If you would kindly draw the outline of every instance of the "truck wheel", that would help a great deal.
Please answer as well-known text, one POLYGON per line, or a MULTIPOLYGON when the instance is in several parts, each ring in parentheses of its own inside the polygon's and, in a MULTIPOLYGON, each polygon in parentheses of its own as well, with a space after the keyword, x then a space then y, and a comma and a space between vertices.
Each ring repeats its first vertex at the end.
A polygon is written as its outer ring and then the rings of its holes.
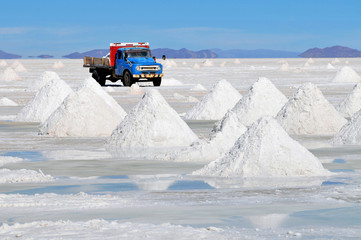
POLYGON ((154 78, 153 81, 153 85, 156 86, 160 86, 161 84, 161 78, 154 78))
POLYGON ((129 71, 125 71, 124 73, 123 80, 123 85, 126 86, 131 86, 133 84, 133 80, 131 75, 129 71))
POLYGON ((105 86, 106 79, 104 75, 99 74, 97 70, 94 70, 92 74, 92 76, 101 86, 105 86))

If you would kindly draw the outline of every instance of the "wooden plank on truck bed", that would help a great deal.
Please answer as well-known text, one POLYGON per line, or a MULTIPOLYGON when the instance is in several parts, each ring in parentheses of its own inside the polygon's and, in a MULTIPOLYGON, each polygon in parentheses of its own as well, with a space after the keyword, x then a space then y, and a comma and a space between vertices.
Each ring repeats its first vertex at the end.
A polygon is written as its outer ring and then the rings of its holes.
POLYGON ((93 64, 96 65, 103 65, 102 62, 102 58, 93 58, 93 64))
POLYGON ((102 64, 106 66, 110 66, 110 62, 108 58, 102 58, 102 64))
POLYGON ((85 57, 83 58, 84 64, 85 66, 89 66, 93 64, 93 57, 85 57))

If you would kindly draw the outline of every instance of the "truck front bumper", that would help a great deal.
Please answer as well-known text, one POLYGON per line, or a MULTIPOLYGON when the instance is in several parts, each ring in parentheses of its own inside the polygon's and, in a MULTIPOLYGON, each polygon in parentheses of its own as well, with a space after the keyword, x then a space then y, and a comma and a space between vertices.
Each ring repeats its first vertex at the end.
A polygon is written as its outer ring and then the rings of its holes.
POLYGON ((163 77, 163 74, 133 74, 133 78, 154 78, 163 77))

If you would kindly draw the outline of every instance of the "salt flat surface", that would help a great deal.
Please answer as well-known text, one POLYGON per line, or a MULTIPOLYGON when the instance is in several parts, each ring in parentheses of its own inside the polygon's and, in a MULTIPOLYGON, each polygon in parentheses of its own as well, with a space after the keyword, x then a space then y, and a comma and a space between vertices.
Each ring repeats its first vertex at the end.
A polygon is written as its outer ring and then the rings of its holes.
MULTIPOLYGON (((35 95, 36 91, 29 91, 29 87, 42 76, 45 71, 53 71, 75 91, 90 75, 87 68, 82 68, 82 60, 52 59, 7 60, 0 62, 0 93, 20 106, 0 106, 0 170, 11 175, 1 174, 0 193, 0 239, 47 239, 52 238, 75 239, 117 239, 121 238, 144 239, 229 239, 354 239, 360 238, 361 206, 361 152, 359 143, 336 145, 331 144, 333 135, 290 135, 310 151, 333 175, 320 177, 266 177, 253 179, 233 177, 192 176, 192 172, 205 166, 206 162, 188 161, 175 162, 134 155, 126 156, 113 155, 106 147, 107 137, 55 137, 39 135, 39 123, 17 122, 11 120, 35 95), (17 76, 3 72, 9 67, 14 69, 21 64, 26 71, 14 71, 17 76)), ((317 86, 325 97, 333 106, 337 106, 351 93, 355 83, 332 81, 338 71, 347 64, 361 75, 361 59, 287 59, 288 66, 280 70, 281 66, 287 62, 283 59, 182 59, 170 59, 165 68, 165 78, 161 87, 156 88, 144 83, 139 84, 142 91, 157 89, 171 107, 181 115, 192 109, 198 103, 184 100, 191 97, 201 100, 221 78, 225 79, 244 96, 258 77, 267 77, 286 97, 291 98, 301 85, 309 82, 317 86), (334 68, 327 68, 328 63, 332 64, 334 68)), ((139 103, 143 96, 138 90, 122 87, 121 83, 108 82, 103 89, 128 113, 139 103)), ((215 121, 194 120, 186 122, 199 139, 212 139, 215 121)))

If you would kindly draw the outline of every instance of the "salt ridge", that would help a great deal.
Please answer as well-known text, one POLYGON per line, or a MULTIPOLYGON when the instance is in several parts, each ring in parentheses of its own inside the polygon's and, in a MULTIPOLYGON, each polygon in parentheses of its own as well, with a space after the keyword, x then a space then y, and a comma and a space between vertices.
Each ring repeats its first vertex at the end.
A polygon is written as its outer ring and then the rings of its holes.
POLYGON ((48 83, 52 80, 56 79, 60 79, 59 75, 55 72, 51 71, 45 71, 40 75, 40 79, 36 79, 36 80, 31 82, 30 86, 28 87, 28 91, 37 91, 39 90, 48 83))
POLYGON ((361 110, 360 110, 354 114, 351 118, 349 122, 343 126, 340 130, 334 137, 331 141, 332 143, 336 145, 349 144, 360 144, 361 142, 361 110))

